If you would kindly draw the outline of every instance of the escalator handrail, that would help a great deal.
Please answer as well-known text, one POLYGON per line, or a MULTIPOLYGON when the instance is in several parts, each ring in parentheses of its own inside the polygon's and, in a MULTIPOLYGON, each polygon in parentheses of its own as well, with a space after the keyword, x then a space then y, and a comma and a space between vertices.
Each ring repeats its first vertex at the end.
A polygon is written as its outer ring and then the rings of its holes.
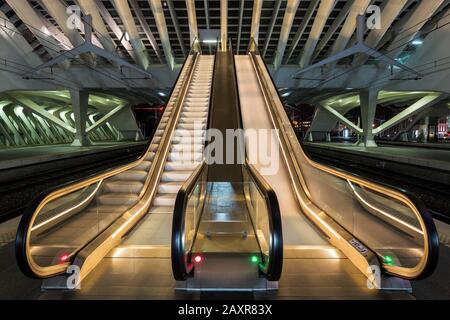
MULTIPOLYGON (((370 181, 370 179, 362 178, 354 174, 350 174, 341 170, 337 170, 331 167, 323 165, 314 161, 304 152, 303 145, 297 138, 296 140, 300 146, 300 152, 302 152, 310 165, 319 170, 363 186, 380 193, 389 195, 407 205, 416 215, 426 236, 425 237, 424 252, 427 258, 416 270, 411 271, 401 267, 383 265, 386 273, 408 279, 422 279, 431 275, 436 268, 439 256, 439 237, 433 220, 422 201, 414 195, 406 192, 400 188, 386 185, 382 183, 370 181)), ((258 67, 260 68, 255 52, 258 52, 258 46, 252 38, 249 53, 254 62, 261 79, 265 79, 258 67)), ((276 88, 275 83, 266 64, 262 63, 274 87, 276 88)), ((268 99, 272 105, 271 109, 276 110, 276 104, 272 97, 268 99)), ((283 101, 277 89, 276 90, 279 101, 283 101)), ((290 156, 297 159, 297 155, 293 154, 290 156)), ((310 197, 309 191, 305 193, 310 197)))
MULTIPOLYGON (((184 241, 185 215, 189 197, 197 184, 198 179, 204 174, 207 173, 208 167, 204 160, 195 170, 188 179, 181 187, 177 194, 173 214, 171 244, 171 257, 172 269, 174 277, 177 281, 185 281, 192 271, 194 266, 191 260, 190 253, 189 251, 187 255, 184 246, 184 241)), ((195 236, 199 226, 195 226, 195 236)), ((201 218, 198 219, 200 222, 201 218)))
POLYGON ((263 271, 269 281, 278 281, 281 276, 283 264, 283 242, 282 225, 281 214, 278 200, 275 192, 261 174, 257 170, 254 166, 245 161, 245 167, 252 177, 257 187, 263 195, 268 211, 270 240, 269 243, 269 261, 268 265, 263 266, 263 271))
MULTIPOLYGON (((104 170, 100 173, 95 173, 87 178, 83 177, 70 182, 55 186, 45 191, 32 201, 23 214, 18 227, 15 242, 15 250, 16 260, 21 271, 27 276, 31 278, 47 278, 64 272, 64 271, 70 263, 70 261, 54 266, 44 267, 32 267, 35 263, 30 260, 29 253, 30 229, 41 209, 48 203, 53 200, 99 182, 137 166, 143 162, 150 148, 153 138, 148 141, 146 150, 135 160, 128 164, 104 170), (44 273, 39 269, 45 269, 49 271, 44 273)), ((196 60, 197 51, 191 49, 191 54, 185 60, 172 90, 172 94, 177 83, 180 79, 181 73, 185 67, 192 68, 192 65, 196 60), (192 56, 191 64, 188 67, 186 64, 190 56, 192 56)), ((183 99, 177 98, 176 105, 183 99)), ((185 76, 186 80, 190 72, 187 72, 185 76)), ((90 241, 82 247, 85 247, 92 241, 90 241)), ((182 86, 186 86, 185 81, 182 86)), ((80 248, 76 251, 79 251, 83 248, 80 248)))
MULTIPOLYGON (((282 226, 281 215, 278 200, 275 192, 260 173, 256 169, 253 165, 249 164, 246 156, 246 160, 244 166, 251 175, 257 186, 263 195, 269 212, 269 232, 271 238, 269 252, 269 264, 265 268, 264 272, 268 280, 273 281, 278 281, 281 276, 283 261, 283 245, 282 226)), ((234 79, 237 91, 236 95, 237 99, 238 112, 237 113, 238 119, 237 119, 239 128, 244 130, 241 105, 239 95, 235 56, 234 56, 232 43, 232 38, 229 38, 229 49, 231 53, 234 69, 234 79)), ((248 152, 244 146, 245 153, 248 152)))

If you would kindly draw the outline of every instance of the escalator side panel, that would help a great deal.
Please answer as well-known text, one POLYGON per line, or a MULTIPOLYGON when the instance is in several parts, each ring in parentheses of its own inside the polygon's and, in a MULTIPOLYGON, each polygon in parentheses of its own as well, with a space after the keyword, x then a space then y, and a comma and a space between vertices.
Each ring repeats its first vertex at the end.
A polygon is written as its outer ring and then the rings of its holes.
MULTIPOLYGON (((210 129, 216 129, 220 131, 225 140, 227 129, 239 129, 238 117, 237 90, 235 86, 233 59, 232 55, 228 52, 218 52, 217 55, 216 69, 214 75, 214 85, 212 103, 211 125, 210 129)), ((232 182, 238 182, 242 181, 241 165, 237 163, 236 159, 237 151, 237 145, 235 142, 234 147, 234 160, 232 164, 226 164, 226 159, 224 159, 224 164, 210 164, 208 171, 208 180, 211 181, 221 182, 225 181, 232 182)), ((226 144, 224 140, 224 149, 221 151, 225 158, 226 152, 226 144)))
MULTIPOLYGON (((264 176, 276 193, 280 206, 282 217, 284 244, 287 246, 326 246, 328 243, 316 228, 310 222, 306 217, 301 214, 301 209, 296 201, 292 189, 288 169, 281 153, 273 155, 278 158, 279 166, 279 170, 274 174, 264 176)), ((274 129, 266 109, 265 102, 250 60, 249 56, 235 56, 239 91, 243 124, 245 129, 274 129)), ((253 164, 259 172, 263 172, 264 165, 260 163, 253 164)), ((250 150, 250 144, 258 142, 249 141, 246 146, 248 153, 250 150)))

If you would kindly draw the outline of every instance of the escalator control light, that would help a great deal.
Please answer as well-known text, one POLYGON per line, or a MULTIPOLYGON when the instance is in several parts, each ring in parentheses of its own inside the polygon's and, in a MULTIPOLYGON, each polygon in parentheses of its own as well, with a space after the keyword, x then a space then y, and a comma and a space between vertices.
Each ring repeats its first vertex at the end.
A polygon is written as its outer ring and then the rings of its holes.
POLYGON ((251 257, 251 262, 254 263, 258 263, 259 262, 259 258, 255 255, 251 257))
POLYGON ((194 258, 194 262, 197 263, 201 263, 203 260, 202 256, 198 255, 197 254, 194 258))
POLYGON ((62 264, 67 262, 69 258, 69 255, 67 254, 62 254, 59 258, 59 262, 62 264))
POLYGON ((386 255, 388 256, 384 256, 384 260, 386 264, 391 265, 393 265, 393 257, 386 255))

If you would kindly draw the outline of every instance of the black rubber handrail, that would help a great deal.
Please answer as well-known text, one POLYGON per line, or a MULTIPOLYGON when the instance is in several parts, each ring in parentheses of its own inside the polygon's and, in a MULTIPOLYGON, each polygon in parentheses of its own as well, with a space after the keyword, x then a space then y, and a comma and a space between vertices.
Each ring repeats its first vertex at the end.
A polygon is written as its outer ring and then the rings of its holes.
MULTIPOLYGON (((90 179, 107 173, 111 171, 124 166, 124 164, 117 166, 113 166, 95 173, 61 184, 52 187, 44 191, 31 202, 26 208, 19 223, 16 235, 15 244, 15 255, 18 266, 22 273, 31 278, 42 278, 33 271, 29 264, 27 253, 27 237, 31 222, 36 211, 36 210, 42 201, 53 192, 90 179)), ((150 148, 154 135, 153 133, 152 138, 148 139, 145 151, 133 160, 128 162, 129 163, 139 160, 146 156, 150 148)), ((172 95, 176 85, 179 80, 181 73, 187 62, 190 55, 188 55, 184 62, 169 96, 169 100, 172 95)), ((155 125, 154 131, 155 133, 158 127, 155 125)), ((86 243, 83 247, 87 245, 86 243)))
POLYGON ((282 222, 279 204, 275 191, 270 186, 254 167, 246 162, 244 166, 249 174, 250 174, 257 187, 262 194, 268 210, 269 228, 270 239, 269 240, 269 251, 268 264, 265 260, 260 267, 261 271, 265 274, 266 278, 271 281, 278 281, 281 276, 283 264, 283 243, 282 222))
MULTIPOLYGON (((194 266, 191 260, 191 247, 187 253, 184 245, 184 240, 186 235, 184 234, 186 210, 189 198, 197 183, 197 182, 202 175, 207 173, 208 167, 205 161, 203 161, 189 178, 178 191, 175 203, 172 224, 171 249, 171 257, 172 269, 175 280, 180 281, 184 281, 192 273, 194 266)), ((198 230, 198 224, 195 231, 195 237, 198 230)), ((201 217, 197 219, 200 221, 201 217)), ((193 242, 194 244, 195 239, 194 237, 193 242)))
MULTIPOLYGON (((194 269, 194 265, 191 259, 191 247, 187 253, 184 244, 184 238, 185 218, 188 201, 190 196, 194 190, 200 177, 207 173, 208 165, 204 161, 183 185, 177 194, 174 209, 174 214, 172 226, 171 255, 172 268, 174 277, 177 281, 185 281, 194 269)), ((265 260, 260 266, 261 271, 265 274, 266 278, 271 281, 278 281, 281 276, 283 264, 283 246, 282 223, 280 210, 278 200, 275 192, 255 168, 246 162, 244 166, 264 198, 268 210, 269 230, 270 237, 269 242, 269 251, 268 264, 265 260)), ((196 235, 198 230, 197 224, 194 234, 196 235)), ((195 235, 192 242, 195 243, 195 235)), ((201 216, 197 221, 200 222, 201 216)))
MULTIPOLYGON (((267 279, 271 281, 278 281, 281 275, 283 263, 283 247, 282 224, 278 200, 275 192, 262 176, 246 161, 244 167, 251 175, 258 188, 264 196, 269 213, 269 231, 271 239, 269 251, 269 264, 264 266, 262 271, 266 274, 267 279)), ((234 71, 234 79, 237 91, 238 119, 239 128, 244 129, 241 104, 240 101, 239 88, 236 69, 236 63, 233 51, 232 40, 230 37, 229 43, 230 49, 229 49, 232 55, 234 71)))
MULTIPOLYGON (((374 181, 365 177, 361 177, 353 173, 349 173, 343 170, 336 169, 336 171, 344 172, 349 175, 358 178, 377 184, 388 189, 392 189, 405 195, 413 204, 417 209, 427 230, 426 235, 427 233, 428 253, 429 251, 428 258, 421 274, 413 278, 417 280, 423 279, 428 277, 433 273, 437 266, 439 258, 440 245, 439 242, 439 236, 432 217, 423 202, 416 196, 401 188, 383 183, 379 181, 374 181)), ((248 51, 257 66, 259 66, 259 63, 257 63, 256 52, 260 53, 257 44, 251 39, 248 51), (251 50, 251 45, 255 45, 255 50, 251 50)), ((274 88, 276 88, 275 83, 266 63, 263 64, 274 88)), ((279 101, 283 101, 278 90, 276 90, 279 101)), ((305 149, 301 140, 297 139, 302 149, 305 149)), ((392 274, 392 275, 410 279, 410 278, 397 274, 392 274)), ((343 229, 346 229, 337 222, 343 229)), ((335 169, 334 167, 327 165, 329 167, 335 169)), ((307 152, 304 154, 309 157, 307 152)))

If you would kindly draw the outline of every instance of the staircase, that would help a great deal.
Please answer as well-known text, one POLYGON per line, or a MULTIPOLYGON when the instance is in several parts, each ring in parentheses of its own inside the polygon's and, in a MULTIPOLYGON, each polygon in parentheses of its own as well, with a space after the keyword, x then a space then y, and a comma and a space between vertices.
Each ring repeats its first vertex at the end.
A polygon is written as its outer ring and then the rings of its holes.
MULTIPOLYGON (((156 194, 148 214, 142 218, 132 231, 123 238, 121 244, 110 254, 117 255, 148 257, 170 257, 170 249, 172 218, 176 196, 183 183, 188 179, 203 159, 204 137, 207 124, 211 86, 214 66, 214 56, 200 56, 197 64, 183 104, 181 108, 180 117, 173 134, 170 149, 156 194)), ((122 187, 123 192, 130 201, 135 201, 137 186, 143 181, 141 174, 145 173, 145 168, 136 168, 116 177, 114 181, 108 182, 108 190, 117 190, 122 187), (136 189, 131 188, 136 185, 136 189)), ((172 98, 168 108, 152 142, 147 161, 151 162, 157 149, 166 124, 171 114, 174 101, 172 98)), ((112 198, 122 198, 116 191, 113 195, 105 194, 109 201, 120 201, 112 198)), ((181 88, 177 84, 176 91, 181 88)))
POLYGON ((158 192, 153 203, 153 207, 151 211, 168 212, 173 212, 176 196, 179 190, 183 184, 190 176, 203 159, 204 138, 207 125, 208 114, 210 95, 214 64, 214 56, 200 56, 196 69, 183 106, 179 122, 176 128, 172 141, 171 151, 168 156, 164 171, 159 185, 158 192))
MULTIPOLYGON (((137 166, 112 177, 105 181, 100 195, 98 196, 96 205, 90 207, 89 211, 108 214, 114 213, 121 214, 127 209, 134 205, 138 202, 140 193, 141 193, 148 175, 149 171, 165 129, 171 116, 176 100, 178 97, 183 83, 181 81, 186 76, 187 68, 183 68, 178 81, 172 93, 171 98, 168 104, 143 161, 137 166)), ((189 61, 185 64, 188 65, 189 61)))

